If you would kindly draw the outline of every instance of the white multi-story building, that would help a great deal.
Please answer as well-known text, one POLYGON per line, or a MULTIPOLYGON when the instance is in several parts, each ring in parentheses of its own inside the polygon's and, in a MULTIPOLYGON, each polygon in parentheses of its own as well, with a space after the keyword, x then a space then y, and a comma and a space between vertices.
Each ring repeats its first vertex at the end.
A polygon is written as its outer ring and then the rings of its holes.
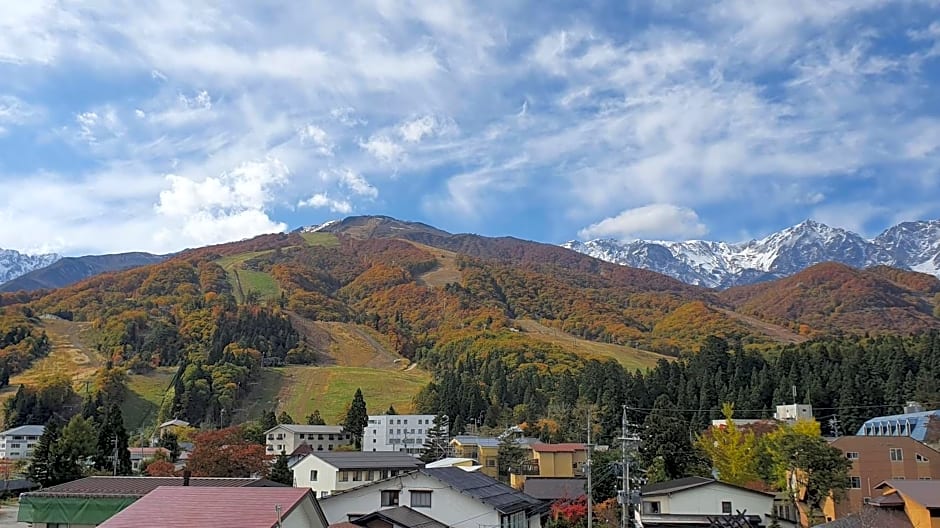
POLYGON ((362 450, 369 452, 404 452, 416 456, 421 454, 428 430, 433 426, 434 415, 378 415, 370 417, 363 436, 362 450))
POLYGON ((24 425, 0 432, 0 458, 17 460, 22 459, 31 459, 33 451, 44 431, 44 425, 24 425))
POLYGON ((352 435, 344 431, 341 426, 286 424, 280 424, 266 432, 266 452, 270 455, 277 455, 283 452, 289 455, 302 444, 307 444, 315 451, 332 451, 337 448, 351 444, 353 440, 352 435))

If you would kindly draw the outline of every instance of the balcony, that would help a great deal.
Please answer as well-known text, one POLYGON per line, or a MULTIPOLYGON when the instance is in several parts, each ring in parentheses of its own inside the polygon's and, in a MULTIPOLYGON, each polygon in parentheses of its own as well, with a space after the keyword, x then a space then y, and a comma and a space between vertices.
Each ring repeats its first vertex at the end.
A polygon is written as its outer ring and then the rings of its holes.
POLYGON ((536 476, 540 475, 538 460, 529 460, 524 462, 520 466, 511 468, 510 471, 512 474, 524 476, 536 476))

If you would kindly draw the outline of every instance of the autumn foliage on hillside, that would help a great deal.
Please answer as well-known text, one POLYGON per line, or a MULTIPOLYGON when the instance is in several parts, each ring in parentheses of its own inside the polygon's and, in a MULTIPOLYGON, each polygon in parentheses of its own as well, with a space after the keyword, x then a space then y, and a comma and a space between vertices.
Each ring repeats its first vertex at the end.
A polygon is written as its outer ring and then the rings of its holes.
POLYGON ((884 269, 858 270, 836 263, 827 263, 814 266, 790 277, 772 282, 733 288, 721 293, 720 298, 732 305, 737 311, 785 326, 806 335, 817 335, 835 332, 864 333, 868 332, 909 333, 931 328, 940 328, 940 320, 933 316, 930 300, 922 294, 924 288, 932 291, 931 281, 909 272, 888 272, 884 269))

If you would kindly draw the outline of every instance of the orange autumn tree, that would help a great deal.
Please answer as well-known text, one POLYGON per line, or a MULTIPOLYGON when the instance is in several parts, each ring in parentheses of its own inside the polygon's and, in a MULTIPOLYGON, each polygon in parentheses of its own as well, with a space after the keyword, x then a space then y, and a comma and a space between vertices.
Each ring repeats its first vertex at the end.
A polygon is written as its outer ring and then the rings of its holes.
POLYGON ((264 446, 248 441, 241 426, 235 426, 223 429, 203 432, 196 435, 194 439, 194 448, 187 465, 188 469, 192 471, 193 476, 246 478, 256 476, 266 476, 268 469, 264 446))

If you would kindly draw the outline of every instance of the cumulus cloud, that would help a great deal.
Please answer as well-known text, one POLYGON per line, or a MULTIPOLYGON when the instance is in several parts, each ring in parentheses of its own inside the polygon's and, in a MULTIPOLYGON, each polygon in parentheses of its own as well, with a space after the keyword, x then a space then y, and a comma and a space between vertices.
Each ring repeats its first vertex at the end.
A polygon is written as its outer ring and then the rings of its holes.
POLYGON ((217 177, 208 177, 201 180, 172 174, 165 177, 169 188, 161 192, 154 211, 170 221, 173 229, 167 228, 158 233, 158 241, 178 236, 181 232, 187 240, 203 245, 285 230, 286 224, 272 220, 266 211, 276 200, 276 191, 288 182, 290 174, 288 167, 278 159, 268 159, 261 161, 247 162, 217 177))
POLYGON ((615 238, 621 240, 646 239, 686 239, 704 236, 708 231, 707 227, 702 223, 694 210, 670 204, 653 204, 626 210, 615 216, 607 218, 580 230, 578 235, 584 239, 603 238, 615 238))
POLYGON ((303 144, 312 146, 317 153, 324 156, 333 156, 333 152, 334 146, 329 136, 326 131, 316 125, 308 124, 300 129, 298 134, 303 144))
POLYGON ((398 128, 398 132, 404 141, 410 143, 420 143, 424 138, 442 135, 446 134, 455 129, 456 125, 451 121, 442 119, 432 115, 427 115, 403 122, 398 128))
POLYGON ((298 203, 298 207, 323 208, 327 208, 332 212, 347 214, 353 211, 352 205, 348 201, 332 199, 324 193, 318 193, 313 195, 309 198, 298 203))
POLYGON ((385 135, 374 135, 364 142, 360 142, 360 147, 381 162, 387 164, 393 164, 399 162, 404 158, 405 152, 403 147, 385 135))
POLYGON ((82 140, 92 144, 104 139, 123 136, 124 128, 115 108, 107 107, 100 110, 83 112, 75 116, 75 120, 78 126, 78 137, 82 140))

